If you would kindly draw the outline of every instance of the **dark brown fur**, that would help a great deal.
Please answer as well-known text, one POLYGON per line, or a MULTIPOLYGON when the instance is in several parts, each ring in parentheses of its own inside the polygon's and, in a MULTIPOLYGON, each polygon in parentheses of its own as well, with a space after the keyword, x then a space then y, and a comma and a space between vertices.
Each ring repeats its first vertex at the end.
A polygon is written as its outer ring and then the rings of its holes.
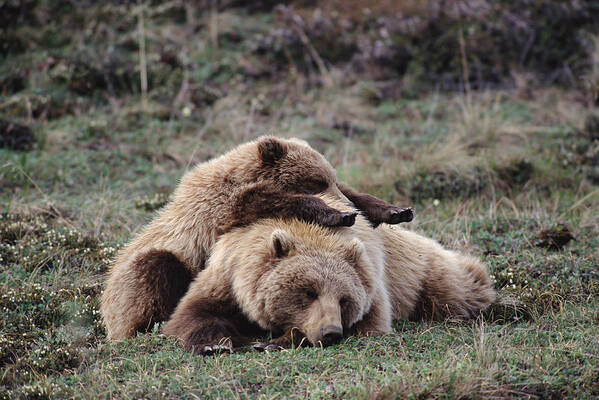
POLYGON ((144 319, 135 326, 136 331, 147 331, 153 323, 165 321, 169 318, 181 297, 186 293, 192 278, 190 274, 182 263, 171 252, 152 249, 139 255, 132 264, 130 279, 136 283, 140 300, 144 301, 143 308, 147 311, 144 319))
POLYGON ((229 221, 223 221, 222 235, 234 227, 248 225, 262 218, 296 218, 303 221, 331 227, 342 226, 350 226, 354 224, 358 212, 342 212, 327 206, 325 202, 316 197, 308 195, 283 192, 271 189, 267 183, 257 184, 241 193, 235 200, 238 206, 234 207, 233 218, 229 221))
POLYGON ((353 203, 355 207, 359 209, 369 221, 374 228, 383 223, 396 224, 404 222, 410 222, 413 218, 413 212, 412 208, 400 208, 386 202, 368 194, 359 193, 348 187, 338 183, 337 185, 341 192, 353 203))
POLYGON ((258 151, 261 159, 264 166, 274 167, 277 161, 283 158, 287 153, 287 149, 284 144, 279 141, 275 139, 269 138, 258 143, 258 151))
POLYGON ((216 344, 229 348, 248 345, 252 339, 266 333, 255 324, 250 322, 233 302, 207 298, 208 299, 196 299, 178 315, 178 319, 173 323, 172 319, 165 328, 165 333, 170 334, 176 332, 181 339, 185 349, 195 354, 201 354, 206 353, 216 344))

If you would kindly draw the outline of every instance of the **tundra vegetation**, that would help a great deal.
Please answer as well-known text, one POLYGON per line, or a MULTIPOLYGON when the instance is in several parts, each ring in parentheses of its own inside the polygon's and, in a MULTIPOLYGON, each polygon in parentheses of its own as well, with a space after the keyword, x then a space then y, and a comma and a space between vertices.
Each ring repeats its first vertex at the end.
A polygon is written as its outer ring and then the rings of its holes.
POLYGON ((12 0, 0 2, 0 376, 0 398, 446 398, 507 397, 538 398, 596 398, 599 393, 599 22, 599 3, 585 0, 551 1, 430 0, 424 1, 259 0, 102 2, 57 0, 12 0), (417 218, 407 226, 444 244, 482 257, 494 278, 501 302, 472 322, 398 322, 392 334, 376 338, 354 337, 328 349, 304 348, 264 354, 245 349, 230 355, 191 356, 155 327, 150 333, 109 345, 97 310, 105 273, 117 252, 162 206, 185 170, 263 133, 306 139, 334 165, 340 181, 399 205, 414 205, 417 218))

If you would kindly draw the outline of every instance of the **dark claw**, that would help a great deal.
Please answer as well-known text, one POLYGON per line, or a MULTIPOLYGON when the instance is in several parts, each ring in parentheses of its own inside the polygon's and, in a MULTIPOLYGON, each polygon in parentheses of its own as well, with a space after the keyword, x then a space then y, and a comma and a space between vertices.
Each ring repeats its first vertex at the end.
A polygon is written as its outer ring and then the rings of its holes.
POLYGON ((265 351, 265 349, 267 345, 268 344, 263 342, 260 342, 256 343, 252 346, 254 350, 261 352, 265 351))
POLYGON ((218 345, 206 345, 201 352, 201 354, 206 355, 220 354, 227 353, 232 353, 233 351, 232 344, 228 343, 224 345, 216 344, 218 345))
POLYGON ((408 222, 412 221, 414 216, 413 209, 411 208, 404 208, 397 210, 393 210, 391 213, 390 224, 396 224, 404 222, 408 222))
POLYGON ((377 218, 369 218, 369 221, 372 227, 375 228, 381 223, 384 222, 388 224, 397 224, 412 221, 414 217, 414 213, 412 208, 394 208, 388 210, 381 219, 377 218))
POLYGON ((400 214, 399 210, 390 210, 389 213, 389 215, 386 222, 389 224, 398 224, 400 221, 400 214))
POLYGON ((260 342, 255 344, 254 343, 253 348, 257 351, 262 352, 275 351, 279 351, 283 349, 282 347, 273 343, 270 343, 260 342))
POLYGON ((266 351, 280 351, 285 349, 281 346, 274 344, 268 344, 265 348, 266 351))
POLYGON ((345 212, 343 213, 342 214, 342 220, 340 226, 345 226, 347 227, 352 226, 355 224, 355 220, 358 213, 356 212, 345 212))

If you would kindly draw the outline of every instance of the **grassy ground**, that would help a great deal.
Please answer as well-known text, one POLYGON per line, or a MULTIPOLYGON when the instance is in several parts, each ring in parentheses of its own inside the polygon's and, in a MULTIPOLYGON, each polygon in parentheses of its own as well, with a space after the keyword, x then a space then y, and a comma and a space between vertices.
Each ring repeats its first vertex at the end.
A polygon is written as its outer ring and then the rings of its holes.
MULTIPOLYGON (((180 41, 188 26, 157 14, 146 22, 150 86, 146 97, 140 91, 134 31, 98 20, 96 26, 67 39, 51 24, 35 30, 20 28, 21 38, 53 35, 54 42, 0 60, 1 71, 28 70, 23 87, 1 90, 0 117, 31 125, 36 135, 32 151, 0 150, 0 398, 445 398, 464 397, 596 398, 599 394, 599 124, 593 106, 577 91, 523 86, 513 90, 459 94, 428 93, 386 97, 380 84, 330 67, 322 84, 293 70, 260 78, 247 78, 257 59, 247 56, 248 39, 238 40, 233 33, 249 38, 273 22, 269 14, 226 11, 219 16, 219 46, 216 50, 209 34, 210 19, 189 43, 180 41), (493 275, 502 302, 513 307, 496 307, 474 322, 398 322, 393 334, 377 338, 354 338, 325 350, 308 348, 266 354, 243 351, 230 355, 195 358, 155 331, 117 344, 107 344, 98 311, 98 299, 111 258, 149 220, 187 169, 263 132, 305 138, 329 159, 343 182, 396 203, 415 206, 417 214, 410 227, 447 245, 482 257, 493 275), (88 44, 95 56, 106 54, 115 42, 121 62, 108 86, 87 89, 76 82, 94 82, 87 70, 71 60, 81 59, 81 43, 88 44), (559 251, 541 247, 544 237, 539 232, 565 224, 576 238, 559 251), (172 67, 162 50, 172 44, 193 68, 172 67), (97 38, 106 30, 115 34, 108 44, 97 38)), ((99 11, 135 28, 136 19, 107 6, 99 11)))

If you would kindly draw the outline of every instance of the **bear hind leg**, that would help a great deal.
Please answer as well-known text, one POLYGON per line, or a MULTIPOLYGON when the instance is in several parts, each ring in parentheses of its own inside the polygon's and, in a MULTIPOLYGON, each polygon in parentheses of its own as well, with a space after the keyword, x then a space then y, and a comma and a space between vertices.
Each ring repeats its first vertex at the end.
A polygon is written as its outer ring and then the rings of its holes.
POLYGON ((136 328, 140 331, 147 330, 153 323, 167 320, 174 310, 178 302, 186 293, 192 279, 191 275, 183 263, 174 255, 167 251, 153 249, 141 255, 136 259, 132 268, 136 271, 140 283, 139 290, 139 294, 141 298, 146 300, 148 307, 146 320, 136 328))
POLYGON ((149 330, 154 323, 163 321, 169 318, 179 301, 185 294, 192 279, 191 275, 183 263, 174 255, 167 251, 153 249, 138 255, 132 263, 114 273, 109 280, 102 301, 102 313, 106 323, 109 338, 115 340, 134 336, 136 332, 143 332, 149 330))
POLYGON ((483 310, 493 303, 496 299, 496 292, 493 287, 493 283, 485 267, 479 262, 477 260, 466 258, 464 265, 465 275, 466 275, 470 290, 467 292, 466 307, 471 317, 475 317, 483 310))
POLYGON ((420 299, 409 318, 415 320, 421 319, 440 320, 450 318, 467 319, 476 317, 495 300, 495 291, 491 280, 485 267, 475 258, 456 254, 453 264, 447 261, 443 266, 444 259, 437 259, 429 271, 420 293, 420 299))

